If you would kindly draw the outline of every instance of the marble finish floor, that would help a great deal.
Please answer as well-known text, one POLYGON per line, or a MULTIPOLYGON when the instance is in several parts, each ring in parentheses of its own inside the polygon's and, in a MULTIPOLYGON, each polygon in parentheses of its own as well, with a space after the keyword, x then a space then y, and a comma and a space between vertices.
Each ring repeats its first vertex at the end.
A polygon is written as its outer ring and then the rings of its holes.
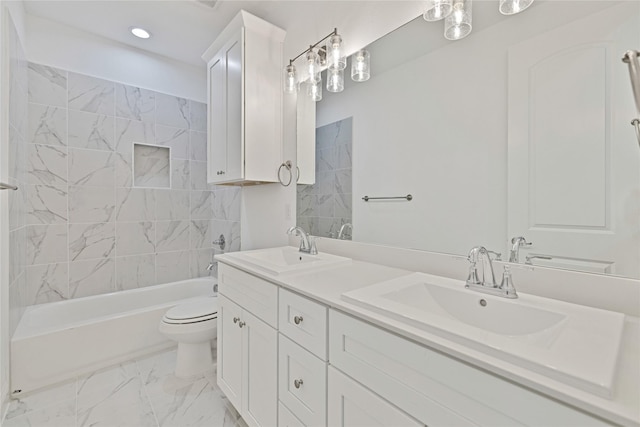
POLYGON ((75 380, 11 401, 2 427, 44 426, 49 427, 102 427, 129 426, 133 427, 160 426, 184 427, 191 426, 222 427, 247 427, 244 422, 217 386, 214 372, 189 381, 176 378, 173 373, 177 351, 172 350, 125 363, 80 377, 75 380))

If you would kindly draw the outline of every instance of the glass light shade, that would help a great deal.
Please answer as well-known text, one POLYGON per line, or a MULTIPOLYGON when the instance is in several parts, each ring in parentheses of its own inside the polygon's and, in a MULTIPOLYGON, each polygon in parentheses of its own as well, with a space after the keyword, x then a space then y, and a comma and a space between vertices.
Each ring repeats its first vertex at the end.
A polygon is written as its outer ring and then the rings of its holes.
POLYGON ((308 94, 311 99, 316 102, 322 100, 322 83, 321 81, 315 82, 311 82, 311 80, 308 84, 308 94))
POLYGON ((327 90, 330 92, 342 92, 344 89, 344 69, 327 69, 327 90))
POLYGON ((362 82, 367 81, 370 77, 370 55, 368 51, 364 50, 360 50, 352 56, 351 75, 352 80, 358 82, 362 82))
POLYGON ((343 70, 346 68, 347 62, 346 57, 342 48, 342 40, 341 36, 336 34, 330 37, 328 41, 326 46, 327 58, 327 65, 329 69, 336 69, 343 70))
POLYGON ((292 94, 297 92, 297 82, 296 69, 293 64, 288 64, 284 69, 284 92, 287 93, 292 94))
POLYGON ((452 8, 453 0, 428 0, 426 6, 425 13, 424 11, 423 18, 427 21, 437 21, 446 18, 452 12, 452 8))
POLYGON ((305 56, 308 75, 311 82, 316 82, 316 83, 320 81, 320 73, 321 69, 318 54, 312 50, 309 50, 305 56))
POLYGON ((445 30, 444 35, 447 40, 459 40, 469 35, 472 29, 472 21, 471 0, 456 0, 453 6, 453 12, 445 19, 445 30))
POLYGON ((534 0, 500 0, 499 9, 500 13, 504 15, 511 15, 516 14, 525 10, 532 4, 534 0))

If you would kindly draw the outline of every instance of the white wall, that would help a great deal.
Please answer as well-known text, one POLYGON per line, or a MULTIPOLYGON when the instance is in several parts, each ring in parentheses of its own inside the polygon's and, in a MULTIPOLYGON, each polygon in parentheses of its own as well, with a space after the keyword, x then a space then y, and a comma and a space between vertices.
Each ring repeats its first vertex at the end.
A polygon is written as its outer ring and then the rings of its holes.
POLYGON ((202 102, 206 102, 206 69, 203 61, 202 67, 196 67, 161 56, 147 52, 39 17, 27 14, 27 53, 29 61, 64 69, 109 80, 202 102))
MULTIPOLYGON (((15 61, 9 61, 9 43, 20 43, 24 46, 25 34, 24 18, 25 14, 22 2, 16 1, 4 2, 0 6, 0 40, 2 40, 2 52, 0 56, 0 94, 1 98, 0 133, 0 158, 2 162, 0 166, 0 179, 4 182, 8 182, 9 172, 9 159, 10 155, 8 134, 9 130, 9 91, 10 84, 8 72, 11 64, 11 73, 18 74, 15 61), (9 29, 9 21, 13 22, 19 40, 12 40, 9 29)), ((9 386, 10 341, 11 333, 10 281, 9 276, 10 265, 9 242, 10 219, 8 213, 9 203, 16 203, 15 193, 11 202, 9 191, 3 191, 1 195, 0 208, 0 237, 2 248, 0 252, 0 423, 3 418, 6 410, 10 391, 9 386)))
POLYGON ((353 115, 353 240, 449 253, 462 254, 475 245, 481 244, 497 251, 505 251, 507 239, 507 48, 541 31, 542 21, 547 29, 578 17, 568 14, 564 17, 546 15, 547 9, 540 4, 526 12, 503 20, 494 26, 398 66, 382 74, 376 75, 368 82, 354 85, 340 94, 326 97, 317 107, 317 127, 353 115), (410 193, 415 197, 411 202, 364 203, 361 196, 401 196, 410 193))

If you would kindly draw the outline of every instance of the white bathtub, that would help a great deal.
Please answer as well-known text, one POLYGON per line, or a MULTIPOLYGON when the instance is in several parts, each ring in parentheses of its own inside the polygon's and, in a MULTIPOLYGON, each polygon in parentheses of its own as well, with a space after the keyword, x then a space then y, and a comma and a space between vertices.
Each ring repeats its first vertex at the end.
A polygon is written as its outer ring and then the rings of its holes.
POLYGON ((213 293, 214 278, 202 278, 113 293, 27 307, 11 341, 11 389, 16 396, 111 365, 173 346, 175 342, 166 339, 158 330, 159 320, 169 308, 188 299, 213 293))

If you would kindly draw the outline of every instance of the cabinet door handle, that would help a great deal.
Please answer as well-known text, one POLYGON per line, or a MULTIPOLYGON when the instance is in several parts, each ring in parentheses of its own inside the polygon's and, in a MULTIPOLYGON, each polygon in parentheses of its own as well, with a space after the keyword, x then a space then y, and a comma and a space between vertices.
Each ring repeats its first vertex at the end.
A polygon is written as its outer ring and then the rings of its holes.
POLYGON ((240 322, 240 318, 236 317, 234 317, 233 320, 234 323, 238 323, 239 320, 240 322))
POLYGON ((296 389, 299 389, 303 384, 303 380, 301 379, 298 379, 294 380, 294 385, 296 389))
POLYGON ((243 321, 240 321, 238 325, 241 329, 243 327, 247 324, 243 321))
POLYGON ((303 322, 303 317, 301 316, 295 316, 294 318, 294 322, 297 326, 298 325, 303 322))

